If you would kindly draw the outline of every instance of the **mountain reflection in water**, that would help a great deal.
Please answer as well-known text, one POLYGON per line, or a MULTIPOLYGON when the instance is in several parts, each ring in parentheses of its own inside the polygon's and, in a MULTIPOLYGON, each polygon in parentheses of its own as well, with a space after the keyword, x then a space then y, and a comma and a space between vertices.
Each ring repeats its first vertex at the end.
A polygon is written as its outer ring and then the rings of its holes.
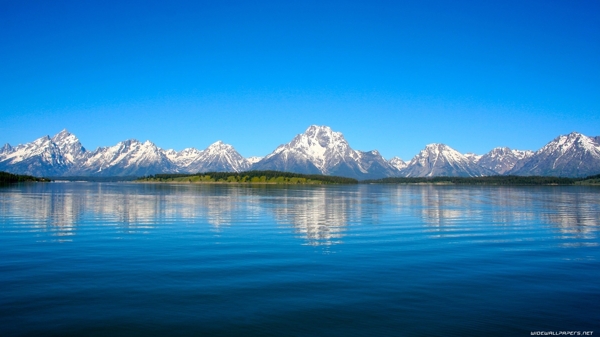
POLYGON ((23 188, 7 188, 0 195, 0 215, 22 220, 32 232, 45 232, 64 241, 72 240, 79 226, 88 218, 100 219, 105 226, 112 226, 121 234, 144 234, 163 223, 210 224, 216 232, 226 231, 227 227, 242 223, 257 223, 263 221, 264 217, 270 218, 280 226, 290 229, 307 244, 315 245, 341 244, 350 226, 367 223, 377 226, 390 212, 395 214, 395 223, 388 225, 405 226, 419 224, 434 236, 467 235, 480 224, 491 223, 495 226, 525 231, 529 226, 550 225, 557 234, 570 238, 595 238, 600 220, 600 209, 598 201, 598 189, 590 187, 510 187, 371 185, 343 186, 303 186, 183 185, 112 183, 54 183, 50 184, 31 184, 23 188), (407 221, 398 224, 398 215, 407 221))
POLYGON ((43 183, 14 185, 0 189, 0 329, 2 336, 46 335, 117 336, 128 335, 167 336, 329 336, 523 336, 535 331, 599 331, 600 304, 600 237, 600 189, 590 186, 507 187, 482 186, 382 185, 290 186, 105 183, 43 183))

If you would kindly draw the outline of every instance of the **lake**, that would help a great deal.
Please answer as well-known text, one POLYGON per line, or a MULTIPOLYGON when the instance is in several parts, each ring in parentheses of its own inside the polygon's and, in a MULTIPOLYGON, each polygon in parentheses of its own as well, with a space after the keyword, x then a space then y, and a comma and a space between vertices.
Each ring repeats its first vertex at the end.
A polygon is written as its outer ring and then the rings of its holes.
POLYGON ((600 335, 600 188, 580 186, 506 187, 484 186, 385 185, 277 186, 59 182, 12 185, 0 188, 0 336, 42 335, 105 336, 159 335, 280 336, 529 336, 532 332, 593 331, 600 335))

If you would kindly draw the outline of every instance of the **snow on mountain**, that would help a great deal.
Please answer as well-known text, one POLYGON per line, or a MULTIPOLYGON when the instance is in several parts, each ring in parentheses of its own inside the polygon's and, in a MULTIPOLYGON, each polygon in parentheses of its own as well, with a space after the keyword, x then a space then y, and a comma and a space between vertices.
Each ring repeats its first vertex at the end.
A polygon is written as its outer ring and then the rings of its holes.
POLYGON ((471 161, 475 163, 477 163, 482 156, 483 155, 478 155, 474 153, 465 153, 464 156, 471 161))
POLYGON ((251 157, 246 158, 246 159, 250 165, 252 165, 258 162, 264 158, 264 157, 253 156, 251 157))
MULTIPOLYGON (((399 175, 399 171, 386 160, 383 157, 376 149, 371 151, 356 151, 359 155, 359 160, 357 164, 364 174, 357 174, 354 178, 361 179, 376 179, 399 175)), ((332 174, 342 176, 341 171, 335 172, 337 171, 332 170, 332 174)))
POLYGON ((239 172, 248 170, 251 164, 235 150, 232 145, 226 144, 221 141, 217 141, 202 151, 200 151, 198 156, 186 166, 182 168, 188 172, 192 173, 203 172, 239 172))
POLYGON ((565 136, 558 137, 536 152, 496 148, 482 156, 471 154, 464 155, 443 144, 430 144, 408 163, 396 157, 387 162, 377 151, 364 152, 352 149, 341 133, 332 131, 329 127, 312 125, 302 134, 297 135, 290 143, 279 146, 275 151, 263 158, 258 157, 244 158, 231 146, 219 141, 202 150, 188 148, 181 151, 163 150, 149 141, 142 143, 136 140, 128 140, 111 147, 102 147, 91 152, 86 150, 74 135, 64 130, 52 137, 44 136, 30 143, 14 146, 7 144, 0 148, 0 170, 14 173, 41 176, 87 175, 92 176, 136 176, 160 173, 174 173, 179 172, 192 173, 214 171, 276 170, 312 174, 338 175, 360 179, 373 179, 394 176, 476 176, 502 174, 535 175, 584 176, 600 173, 600 136, 589 137, 575 132, 565 136))
POLYGON ((178 167, 170 161, 165 152, 150 141, 142 143, 134 139, 121 142, 111 147, 102 147, 88 154, 82 161, 79 166, 68 172, 72 175, 116 176, 139 176, 160 173, 167 173, 178 172, 178 167))
POLYGON ((178 167, 182 169, 183 171, 187 171, 187 167, 199 157, 202 155, 202 151, 194 148, 187 148, 183 150, 178 152, 172 149, 165 151, 165 154, 170 161, 178 167))
POLYGON ((290 167, 290 172, 298 169, 307 173, 322 173, 327 174, 327 169, 337 164, 342 158, 357 154, 351 153, 351 149, 341 133, 332 131, 329 127, 312 125, 304 133, 297 135, 290 143, 280 146, 272 153, 256 164, 256 169, 263 169, 262 167, 269 164, 279 167, 290 167), (279 160, 281 163, 274 163, 279 160), (328 159, 333 159, 333 161, 328 161, 328 159))
POLYGON ((532 155, 531 157, 517 163, 513 169, 508 172, 508 174, 524 175, 540 175, 574 177, 582 177, 600 173, 600 145, 595 139, 576 132, 573 132, 567 135, 562 135, 554 139, 532 155))
POLYGON ((497 174, 503 174, 509 171, 514 167, 516 163, 532 156, 534 151, 511 150, 509 147, 497 147, 479 158, 476 163, 483 167, 493 171, 497 174))
POLYGON ((57 146, 65 160, 71 165, 75 164, 78 160, 84 156, 86 151, 76 136, 70 133, 65 129, 50 139, 57 146))
POLYGON ((181 172, 192 173, 210 171, 241 171, 246 170, 252 165, 232 147, 219 141, 202 151, 192 148, 188 148, 178 152, 171 150, 162 150, 150 141, 142 143, 136 140, 127 140, 110 147, 101 147, 92 152, 86 151, 77 138, 65 129, 52 138, 48 136, 40 138, 33 142, 13 147, 6 143, 0 150, 0 170, 23 174, 28 174, 40 176, 62 176, 66 175, 75 176, 139 176, 160 173, 170 173, 181 172))
POLYGON ((511 150, 514 156, 519 160, 523 160, 533 156, 534 152, 535 151, 527 150, 518 150, 515 149, 511 150))
POLYGON ((388 163, 377 151, 365 152, 353 150, 340 132, 333 132, 330 127, 312 125, 302 134, 297 135, 290 143, 281 145, 273 152, 252 166, 252 170, 275 170, 311 174, 338 175, 360 179, 379 178, 396 174, 397 170, 388 163))
POLYGON ((393 157, 388 161, 390 165, 397 169, 397 170, 401 170, 407 167, 408 164, 400 158, 398 157, 393 157))
POLYGON ((68 171, 74 164, 76 160, 82 156, 85 151, 77 138, 66 130, 63 130, 52 138, 48 136, 42 137, 30 143, 19 145, 14 148, 7 144, 3 148, 0 154, 0 170, 22 174, 26 174, 38 176, 48 176, 61 175, 68 171))
POLYGON ((400 171, 402 176, 411 177, 451 176, 479 176, 494 175, 495 173, 472 162, 472 160, 448 146, 444 144, 429 144, 417 155, 408 163, 407 167, 400 171))
POLYGON ((1 149, 0 147, 0 158, 3 155, 7 154, 13 151, 13 147, 10 144, 6 143, 1 149))

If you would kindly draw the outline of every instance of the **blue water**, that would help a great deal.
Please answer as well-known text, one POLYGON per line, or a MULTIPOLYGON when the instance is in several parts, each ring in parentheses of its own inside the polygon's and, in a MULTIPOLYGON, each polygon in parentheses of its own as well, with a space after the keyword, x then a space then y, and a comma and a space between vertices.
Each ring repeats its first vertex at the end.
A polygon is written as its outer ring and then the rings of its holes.
POLYGON ((378 185, 281 187, 276 186, 164 185, 121 183, 40 183, 0 187, 0 336, 38 335, 109 336, 153 335, 286 336, 523 336, 535 331, 592 331, 600 335, 600 187, 479 187, 378 185))

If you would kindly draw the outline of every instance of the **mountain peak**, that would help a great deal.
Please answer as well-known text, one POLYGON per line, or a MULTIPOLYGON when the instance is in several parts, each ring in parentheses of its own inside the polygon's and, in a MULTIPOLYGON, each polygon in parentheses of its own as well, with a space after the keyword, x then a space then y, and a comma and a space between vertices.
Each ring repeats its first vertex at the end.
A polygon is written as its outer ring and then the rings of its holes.
POLYGON ((329 143, 333 141, 345 141, 343 136, 341 132, 334 132, 331 128, 327 126, 322 126, 312 125, 307 128, 307 130, 302 134, 298 136, 304 136, 309 138, 318 139, 321 146, 325 146, 329 143))
POLYGON ((213 153, 219 153, 236 152, 233 146, 229 144, 227 144, 220 140, 218 140, 212 144, 207 147, 204 151, 207 151, 213 153))
POLYGON ((447 152, 460 154, 457 151, 445 144, 441 143, 430 143, 432 144, 427 144, 420 154, 431 153, 440 153, 447 152))
POLYGON ((289 143, 281 145, 266 157, 243 158, 232 146, 220 140, 215 142, 202 151, 190 147, 181 151, 163 150, 149 140, 142 143, 135 139, 126 140, 110 147, 103 147, 89 153, 85 150, 75 135, 64 129, 54 136, 44 136, 32 142, 14 147, 7 144, 0 148, 0 170, 12 170, 23 174, 44 175, 142 175, 172 172, 241 171, 249 169, 271 169, 291 172, 327 174, 366 179, 394 176, 476 176, 502 174, 580 176, 600 173, 600 136, 589 137, 577 132, 561 135, 536 152, 515 150, 505 147, 496 147, 485 155, 463 154, 442 143, 430 143, 408 163, 396 157, 386 161, 377 150, 364 152, 352 149, 341 132, 335 132, 328 126, 310 125, 305 132, 297 135, 289 143))
POLYGON ((239 172, 249 169, 250 163, 238 153, 232 145, 226 144, 220 140, 219 140, 204 149, 206 150, 199 151, 195 159, 188 164, 186 168, 188 171, 197 172, 220 171, 230 171, 239 172))
POLYGON ((135 139, 131 138, 133 139, 128 139, 120 142, 116 144, 118 145, 131 146, 133 144, 141 144, 141 142, 136 139, 135 139))
POLYGON ((404 176, 411 177, 440 176, 480 176, 494 174, 493 172, 480 166, 470 159, 447 145, 440 143, 433 143, 426 146, 419 154, 415 156, 401 172, 404 176))
POLYGON ((77 137, 76 137, 66 129, 64 129, 58 133, 51 138, 53 142, 57 143, 67 141, 78 141, 77 137))
POLYGON ((219 140, 215 142, 208 146, 210 147, 207 148, 218 148, 229 145, 227 143, 226 145, 223 141, 219 140))
POLYGON ((507 147, 497 147, 493 149, 489 152, 498 153, 507 153, 511 152, 511 149, 507 147))
POLYGON ((600 172, 600 147, 594 138, 586 136, 577 132, 572 132, 567 135, 562 135, 554 139, 532 155, 509 172, 510 174, 525 175, 546 175, 580 177, 596 174, 600 172))
POLYGON ((391 158, 388 162, 394 167, 398 170, 401 170, 407 167, 408 164, 399 157, 395 156, 396 157, 391 158))
POLYGON ((12 151, 13 151, 13 147, 8 143, 7 143, 1 148, 0 149, 0 154, 8 153, 12 151))
POLYGON ((442 143, 429 143, 431 144, 427 144, 425 148, 428 149, 445 149, 450 147, 442 143))
POLYGON ((311 125, 306 129, 305 133, 309 133, 322 131, 329 132, 333 132, 333 130, 328 126, 311 125))
POLYGON ((513 150, 507 147, 496 147, 486 154, 482 156, 477 160, 477 164, 498 174, 504 174, 513 169, 518 162, 533 155, 532 151, 513 150))
POLYGON ((397 170, 388 163, 377 151, 365 152, 353 150, 345 139, 341 132, 336 132, 327 126, 310 125, 305 132, 294 137, 291 142, 280 146, 273 152, 255 164, 252 168, 258 170, 277 170, 310 174, 339 175, 361 179, 370 178, 377 178, 396 174, 397 170))

